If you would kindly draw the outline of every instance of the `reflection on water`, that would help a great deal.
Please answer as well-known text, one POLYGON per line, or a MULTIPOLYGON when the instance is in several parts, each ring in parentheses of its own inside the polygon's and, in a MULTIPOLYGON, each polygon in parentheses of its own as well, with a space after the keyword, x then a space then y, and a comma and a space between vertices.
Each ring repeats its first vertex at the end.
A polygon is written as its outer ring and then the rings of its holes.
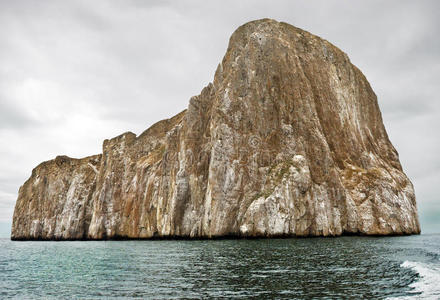
POLYGON ((43 242, 14 242, 0 239, 0 298, 17 297, 90 298, 133 297, 162 299, 179 298, 266 298, 325 297, 334 298, 348 296, 355 298, 381 298, 422 293, 415 289, 413 285, 421 279, 416 269, 400 265, 405 261, 419 261, 427 265, 438 263, 439 235, 428 236, 394 237, 386 238, 352 237, 299 239, 172 241, 43 242))

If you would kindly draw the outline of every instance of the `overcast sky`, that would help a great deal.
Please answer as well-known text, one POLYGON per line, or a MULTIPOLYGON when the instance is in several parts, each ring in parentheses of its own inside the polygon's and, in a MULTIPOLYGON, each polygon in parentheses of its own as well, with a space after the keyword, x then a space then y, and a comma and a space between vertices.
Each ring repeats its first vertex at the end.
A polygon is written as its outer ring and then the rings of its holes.
POLYGON ((197 94, 213 79, 214 71, 225 53, 229 37, 236 28, 245 22, 266 17, 284 21, 327 39, 348 54, 352 62, 362 70, 376 92, 390 139, 398 151, 403 168, 414 184, 423 232, 440 232, 440 199, 438 190, 440 179, 440 1, 340 1, 109 1, 14 1, 0 0, 0 222, 10 223, 19 187, 30 175, 33 168, 41 162, 63 154, 73 157, 83 157, 101 152, 102 141, 129 130, 138 134, 159 120, 170 117, 186 108, 190 97, 197 94))

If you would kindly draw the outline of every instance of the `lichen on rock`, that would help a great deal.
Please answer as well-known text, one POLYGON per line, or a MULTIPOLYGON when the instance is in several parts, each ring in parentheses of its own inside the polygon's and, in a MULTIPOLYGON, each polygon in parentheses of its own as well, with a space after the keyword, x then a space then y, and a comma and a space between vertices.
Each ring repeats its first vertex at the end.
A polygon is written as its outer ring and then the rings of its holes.
POLYGON ((228 236, 260 237, 283 236, 335 236, 345 234, 383 235, 420 233, 413 185, 402 170, 397 153, 387 137, 376 97, 364 75, 351 63, 347 55, 325 40, 288 24, 267 19, 247 23, 237 29, 231 37, 227 51, 215 74, 214 81, 202 90, 201 94, 191 98, 188 109, 170 119, 159 122, 140 135, 126 133, 104 142, 102 154, 81 159, 62 157, 40 164, 20 189, 13 220, 11 239, 84 239, 194 237, 209 238, 228 236))

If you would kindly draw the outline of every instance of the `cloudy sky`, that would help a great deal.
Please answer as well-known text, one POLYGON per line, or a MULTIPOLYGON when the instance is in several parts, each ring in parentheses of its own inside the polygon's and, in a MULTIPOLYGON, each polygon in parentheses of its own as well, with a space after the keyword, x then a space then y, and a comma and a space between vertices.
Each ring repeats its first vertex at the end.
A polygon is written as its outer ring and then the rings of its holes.
POLYGON ((354 6, 352 1, 135 1, 16 1, 0 0, 0 220, 4 232, 8 232, 19 187, 30 175, 33 168, 41 162, 62 154, 74 157, 81 157, 101 152, 102 141, 126 131, 132 131, 138 134, 158 120, 170 117, 186 108, 190 97, 199 93, 213 78, 215 69, 225 52, 229 37, 236 28, 247 21, 267 17, 287 22, 325 38, 343 50, 364 73, 376 92, 390 138, 399 153, 403 167, 415 186, 423 232, 440 232, 440 198, 437 190, 440 182, 440 1, 358 1, 354 6))

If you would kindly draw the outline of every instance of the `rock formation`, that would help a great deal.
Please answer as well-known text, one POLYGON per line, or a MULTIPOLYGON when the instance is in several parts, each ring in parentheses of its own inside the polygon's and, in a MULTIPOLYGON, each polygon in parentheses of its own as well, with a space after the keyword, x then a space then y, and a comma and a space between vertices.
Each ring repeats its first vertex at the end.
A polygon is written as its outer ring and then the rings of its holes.
POLYGON ((228 236, 335 236, 345 234, 380 235, 420 233, 413 186, 402 170, 397 153, 387 136, 375 94, 364 76, 350 61, 346 54, 325 40, 285 23, 264 19, 248 23, 238 28, 231 37, 227 51, 215 74, 214 81, 202 90, 201 94, 191 98, 188 109, 168 120, 158 122, 139 136, 129 132, 104 142, 102 154, 81 159, 74 159, 62 156, 39 165, 20 189, 13 218, 12 239, 89 239, 169 237, 210 238, 228 236))

